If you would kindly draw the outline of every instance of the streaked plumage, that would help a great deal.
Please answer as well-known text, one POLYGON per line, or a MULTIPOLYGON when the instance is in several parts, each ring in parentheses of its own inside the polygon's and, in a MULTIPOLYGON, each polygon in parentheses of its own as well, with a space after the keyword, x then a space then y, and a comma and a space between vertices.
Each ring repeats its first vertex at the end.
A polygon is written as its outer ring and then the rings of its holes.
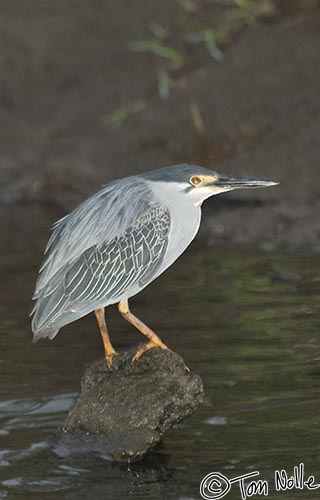
POLYGON ((132 288, 141 288, 147 284, 161 263, 167 247, 170 224, 170 216, 167 209, 152 199, 152 194, 146 183, 141 179, 131 180, 111 182, 96 195, 86 201, 73 212, 56 223, 46 249, 48 257, 40 271, 34 297, 37 301, 34 309, 33 330, 37 339, 45 335, 52 339, 61 327, 95 309, 103 303, 114 303, 132 288))
POLYGON ((221 177, 216 173, 198 166, 178 165, 110 182, 68 215, 55 224, 46 249, 47 257, 40 271, 34 296, 35 302, 32 325, 35 340, 42 337, 54 338, 61 327, 89 313, 121 301, 126 301, 155 279, 177 259, 195 237, 199 227, 201 216, 201 204, 209 196, 240 187, 259 187, 275 184, 269 181, 261 181, 221 177))

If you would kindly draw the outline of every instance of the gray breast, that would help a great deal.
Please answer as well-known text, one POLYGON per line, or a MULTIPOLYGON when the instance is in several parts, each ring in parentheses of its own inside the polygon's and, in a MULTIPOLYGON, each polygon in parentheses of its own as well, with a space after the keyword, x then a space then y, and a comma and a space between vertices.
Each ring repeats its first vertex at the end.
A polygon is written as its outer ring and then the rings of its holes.
POLYGON ((201 219, 201 207, 194 205, 193 201, 183 190, 180 184, 170 183, 155 182, 150 185, 155 198, 160 201, 162 205, 167 206, 169 210, 171 223, 170 226, 168 245, 166 255, 157 273, 157 277, 163 272, 183 253, 193 240, 198 232, 201 219))

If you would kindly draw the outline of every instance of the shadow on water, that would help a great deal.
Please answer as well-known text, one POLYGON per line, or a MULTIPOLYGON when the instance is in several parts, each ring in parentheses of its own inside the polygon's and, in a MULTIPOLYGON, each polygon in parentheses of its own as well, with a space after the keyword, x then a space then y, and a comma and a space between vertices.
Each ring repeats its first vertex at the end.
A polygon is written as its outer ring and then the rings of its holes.
MULTIPOLYGON (((207 397, 198 412, 168 435, 158 450, 141 463, 117 466, 95 456, 60 460, 50 452, 51 435, 62 422, 75 399, 84 365, 101 356, 102 350, 94 319, 89 317, 64 329, 53 342, 45 341, 32 346, 28 315, 35 278, 35 271, 40 262, 50 217, 31 208, 28 212, 10 209, 0 220, 2 238, 0 254, 1 276, 0 335, 1 357, 0 418, 0 498, 53 498, 84 499, 95 498, 176 499, 198 499, 200 479, 214 469, 231 478, 258 469, 262 478, 270 481, 269 498, 316 498, 319 490, 281 493, 272 490, 273 470, 286 468, 290 475, 294 466, 304 461, 307 475, 314 474, 320 482, 320 457, 319 375, 320 349, 319 332, 320 264, 316 256, 263 253, 253 250, 218 250, 197 241, 172 269, 132 301, 133 310, 156 329, 167 344, 182 355, 190 368, 202 376, 207 397)), ((112 338, 118 349, 126 349, 141 339, 111 309, 108 315, 112 338)), ((239 487, 234 487, 227 498, 240 498, 239 487)))

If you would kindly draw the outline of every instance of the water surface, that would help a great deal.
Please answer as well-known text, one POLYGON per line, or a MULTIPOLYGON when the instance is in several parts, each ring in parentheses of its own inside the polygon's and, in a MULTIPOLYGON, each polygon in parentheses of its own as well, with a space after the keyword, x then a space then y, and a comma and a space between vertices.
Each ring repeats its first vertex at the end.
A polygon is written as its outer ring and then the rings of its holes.
MULTIPOLYGON (((93 316, 88 317, 64 328, 53 342, 44 341, 32 346, 28 315, 35 278, 52 215, 39 213, 37 208, 4 210, 0 218, 1 241, 0 258, 1 273, 0 334, 1 361, 0 414, 0 498, 107 499, 165 499, 184 500, 199 499, 199 484, 205 475, 215 470, 230 478, 256 470, 272 484, 274 470, 285 468, 291 474, 294 466, 304 461, 307 475, 314 474, 320 483, 320 425, 319 406, 320 344, 319 335, 320 263, 318 257, 306 254, 266 253, 255 249, 222 250, 197 241, 172 268, 132 301, 132 309, 154 328, 168 345, 182 355, 190 369, 201 375, 205 386, 205 402, 195 414, 167 436, 158 450, 141 463, 116 465, 94 456, 64 459, 57 458, 50 450, 51 435, 62 423, 78 392, 81 374, 86 364, 102 356, 102 346, 93 316)), ((140 336, 120 318, 115 310, 109 308, 108 318, 113 342, 120 351, 140 342, 140 336)), ((270 490, 268 498, 319 498, 320 490, 280 493, 270 490)), ((226 499, 240 499, 239 488, 234 486, 226 499)))

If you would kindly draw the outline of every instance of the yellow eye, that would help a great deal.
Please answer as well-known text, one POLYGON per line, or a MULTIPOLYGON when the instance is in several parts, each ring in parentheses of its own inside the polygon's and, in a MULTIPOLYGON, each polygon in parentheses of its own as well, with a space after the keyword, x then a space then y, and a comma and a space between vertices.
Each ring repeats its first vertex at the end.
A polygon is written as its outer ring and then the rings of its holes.
POLYGON ((197 186, 201 184, 202 183, 202 179, 200 177, 196 176, 192 176, 190 179, 190 183, 195 186, 197 186))

